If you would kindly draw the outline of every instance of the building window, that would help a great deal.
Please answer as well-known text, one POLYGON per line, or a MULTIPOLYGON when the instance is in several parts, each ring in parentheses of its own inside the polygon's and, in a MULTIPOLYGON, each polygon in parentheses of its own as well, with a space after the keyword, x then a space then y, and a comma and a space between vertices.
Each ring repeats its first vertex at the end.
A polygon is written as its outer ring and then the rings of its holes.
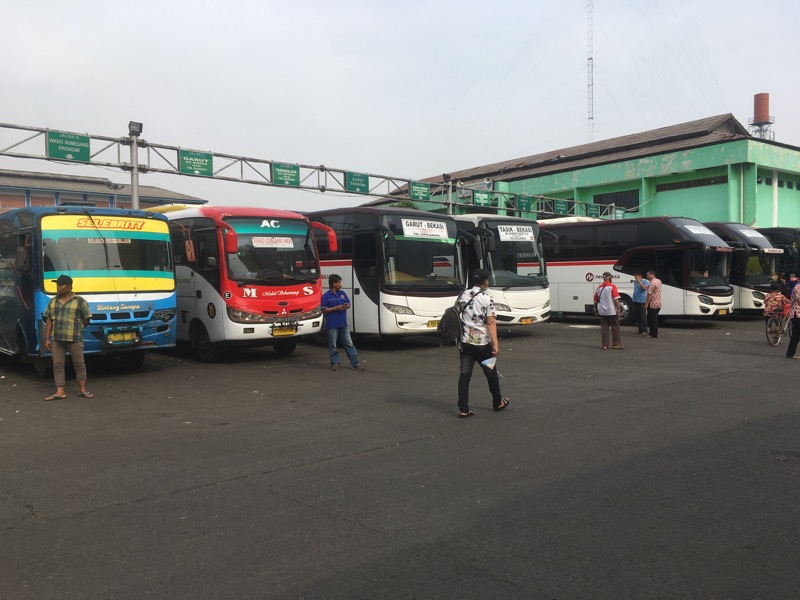
POLYGON ((784 186, 784 181, 779 179, 778 182, 778 186, 779 188, 783 188, 784 186))
POLYGON ((626 209, 627 212, 639 212, 639 189, 633 190, 594 195, 593 200, 595 204, 611 205, 612 204, 617 207, 626 209))
POLYGON ((766 179, 765 177, 765 185, 771 186, 772 184, 772 179, 771 177, 767 177, 766 179))
POLYGON ((676 190, 685 189, 715 185, 728 184, 728 176, 721 176, 719 177, 714 177, 699 179, 688 180, 663 184, 659 184, 655 187, 657 192, 671 191, 676 190))
POLYGON ((787 181, 786 184, 787 189, 793 189, 794 185, 795 184, 791 181, 787 181))

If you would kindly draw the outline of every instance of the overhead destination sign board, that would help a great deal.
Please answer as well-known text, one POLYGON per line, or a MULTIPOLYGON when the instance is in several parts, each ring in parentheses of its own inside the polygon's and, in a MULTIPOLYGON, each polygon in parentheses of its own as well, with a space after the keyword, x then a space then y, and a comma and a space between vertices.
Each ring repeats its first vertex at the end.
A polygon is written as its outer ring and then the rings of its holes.
POLYGON ((65 132, 51 131, 46 131, 46 149, 48 158, 76 162, 90 162, 90 140, 89 136, 65 132))
POLYGON ((300 186, 300 168, 298 165, 294 165, 279 163, 273 163, 271 166, 272 178, 272 182, 277 185, 296 186, 300 186))
POLYGON ((566 215, 569 213, 568 206, 568 200, 554 200, 554 212, 557 214, 566 215))
POLYGON ((587 217, 598 218, 600 217, 600 206, 596 204, 587 204, 587 217))
POLYGON ((489 192, 479 191, 475 190, 477 191, 473 191, 473 201, 474 205, 484 207, 490 206, 491 202, 491 197, 489 192))
POLYGON ((532 200, 531 196, 522 195, 517 195, 517 206, 518 210, 526 212, 531 212, 532 200))
POLYGON ((428 201, 430 198, 430 183, 415 182, 411 181, 410 184, 410 198, 413 200, 424 201, 428 201))
POLYGON ((369 175, 365 173, 345 172, 345 187, 346 191, 361 193, 369 193, 369 175))
POLYGON ((179 159, 179 172, 182 174, 205 176, 209 177, 213 176, 213 155, 210 153, 205 153, 179 149, 178 153, 179 159))

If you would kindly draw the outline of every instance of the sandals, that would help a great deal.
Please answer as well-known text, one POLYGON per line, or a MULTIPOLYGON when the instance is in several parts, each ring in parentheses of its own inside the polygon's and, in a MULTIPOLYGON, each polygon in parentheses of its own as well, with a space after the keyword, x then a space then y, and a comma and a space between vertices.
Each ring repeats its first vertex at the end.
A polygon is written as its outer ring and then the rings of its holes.
POLYGON ((494 411, 497 412, 504 410, 510 403, 510 401, 507 397, 502 399, 502 404, 499 406, 494 408, 494 411))
POLYGON ((459 413, 459 418, 465 418, 469 417, 474 416, 475 413, 473 411, 469 410, 468 411, 459 413))
POLYGON ((80 397, 87 398, 94 398, 94 394, 90 392, 86 391, 88 392, 81 392, 77 395, 80 397))
POLYGON ((52 394, 44 398, 45 401, 47 401, 62 400, 67 398, 67 394, 61 395, 52 394))

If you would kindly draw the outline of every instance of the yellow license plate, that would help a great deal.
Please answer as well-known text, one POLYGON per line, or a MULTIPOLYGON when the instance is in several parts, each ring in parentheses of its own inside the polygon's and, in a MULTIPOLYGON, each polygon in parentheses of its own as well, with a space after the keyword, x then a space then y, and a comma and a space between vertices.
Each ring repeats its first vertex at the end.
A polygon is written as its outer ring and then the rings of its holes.
POLYGON ((722 309, 717 313, 720 315, 726 315, 728 314, 728 310, 726 309, 722 309))
POLYGON ((119 332, 117 333, 108 333, 107 338, 109 343, 128 342, 133 342, 138 341, 138 332, 119 332))
POLYGON ((429 320, 427 323, 427 327, 430 328, 438 328, 439 320, 429 320))
POLYGON ((286 336, 295 335, 297 332, 297 325, 293 326, 286 326, 274 327, 272 331, 273 336, 286 336))
POLYGON ((532 317, 524 317, 520 319, 520 324, 525 325, 529 325, 534 323, 534 318, 532 317))

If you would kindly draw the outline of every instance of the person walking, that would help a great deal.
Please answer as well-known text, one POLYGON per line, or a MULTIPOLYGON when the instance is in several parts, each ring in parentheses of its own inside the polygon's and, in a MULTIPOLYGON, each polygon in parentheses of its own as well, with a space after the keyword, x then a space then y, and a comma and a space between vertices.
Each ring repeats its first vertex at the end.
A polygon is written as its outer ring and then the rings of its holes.
POLYGON ((504 410, 510 403, 509 399, 502 396, 500 388, 499 376, 493 361, 500 353, 496 322, 496 311, 494 301, 486 291, 489 285, 489 273, 483 269, 476 269, 472 275, 472 288, 464 291, 459 297, 459 301, 464 303, 465 307, 461 315, 462 329, 459 344, 460 369, 458 383, 458 406, 460 419, 475 415, 469 408, 469 387, 475 363, 479 363, 486 378, 491 395, 494 411, 498 412, 504 410))
POLYGON ((646 303, 647 321, 650 337, 657 338, 659 334, 658 321, 658 317, 662 304, 662 282, 655 275, 654 270, 649 270, 646 275, 649 282, 647 290, 646 303))
POLYGON ((345 292, 341 290, 342 284, 342 277, 332 273, 329 277, 329 291, 322 295, 321 306, 325 319, 325 325, 327 332, 328 347, 331 367, 332 371, 338 371, 340 367, 340 356, 336 343, 341 342, 353 370, 365 371, 359 362, 357 350, 353 344, 347 323, 347 311, 351 305, 350 300, 345 292))
POLYGON ((79 388, 79 397, 93 398, 94 394, 86 390, 87 375, 83 349, 83 333, 92 316, 87 301, 72 292, 73 281, 70 276, 63 274, 53 281, 57 284, 57 294, 49 302, 44 313, 46 321, 46 330, 44 348, 51 353, 52 357, 54 379, 56 390, 54 394, 45 397, 44 401, 49 401, 68 398, 65 392, 65 373, 66 353, 69 352, 74 367, 79 388))
POLYGON ((594 295, 594 314, 600 317, 601 329, 601 341, 603 349, 609 349, 609 329, 611 333, 612 349, 622 349, 620 334, 620 324, 619 320, 620 310, 620 295, 616 286, 612 282, 612 274, 609 272, 603 272, 603 283, 599 286, 594 295))
POLYGON ((792 325, 790 333, 790 341, 787 350, 786 357, 793 359, 800 359, 796 353, 798 345, 800 341, 800 285, 795 285, 792 291, 790 299, 789 317, 792 325))
POLYGON ((647 334, 647 323, 645 303, 646 304, 647 289, 649 285, 649 281, 643 277, 641 271, 634 274, 635 279, 633 289, 633 295, 632 300, 634 312, 634 319, 638 329, 638 334, 647 334))

